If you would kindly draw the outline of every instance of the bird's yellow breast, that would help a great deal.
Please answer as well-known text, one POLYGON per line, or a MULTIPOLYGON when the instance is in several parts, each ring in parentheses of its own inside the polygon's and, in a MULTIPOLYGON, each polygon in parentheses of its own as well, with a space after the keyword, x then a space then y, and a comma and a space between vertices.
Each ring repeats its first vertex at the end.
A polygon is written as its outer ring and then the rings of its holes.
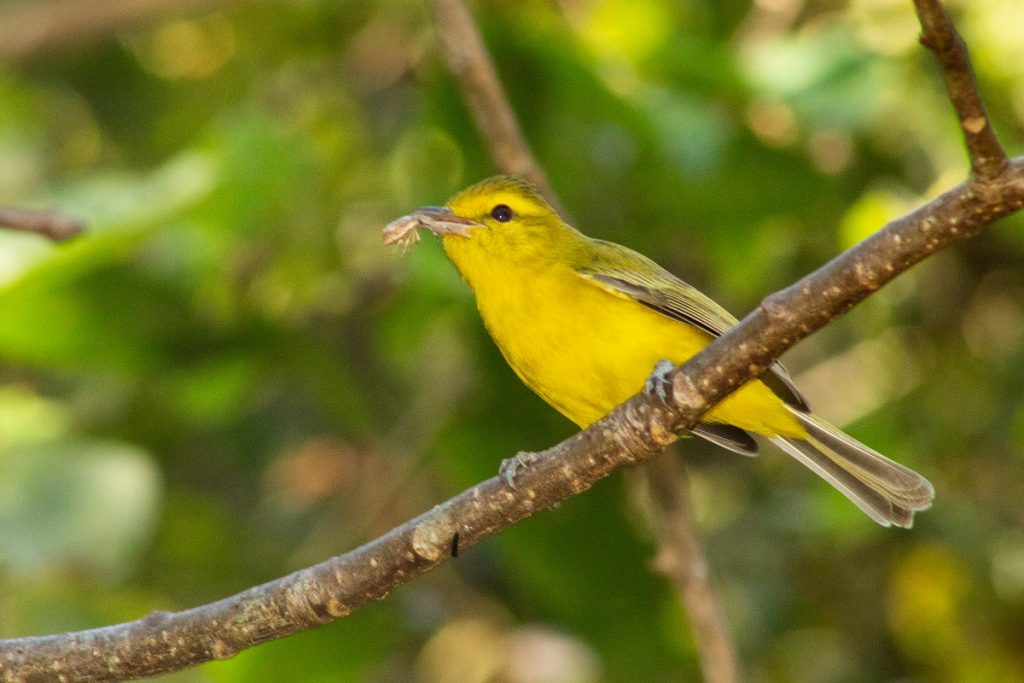
MULTIPOLYGON (((532 390, 581 427, 588 426, 641 389, 657 361, 665 357, 678 365, 708 344, 712 337, 703 331, 663 315, 627 297, 613 294, 582 278, 568 264, 506 261, 498 264, 481 259, 468 259, 460 250, 472 241, 454 237, 445 239, 448 252, 475 293, 478 307, 487 329, 514 371, 532 390)), ((723 422, 762 434, 801 437, 805 433, 783 404, 764 384, 754 381, 737 391, 705 416, 705 420, 723 422)))

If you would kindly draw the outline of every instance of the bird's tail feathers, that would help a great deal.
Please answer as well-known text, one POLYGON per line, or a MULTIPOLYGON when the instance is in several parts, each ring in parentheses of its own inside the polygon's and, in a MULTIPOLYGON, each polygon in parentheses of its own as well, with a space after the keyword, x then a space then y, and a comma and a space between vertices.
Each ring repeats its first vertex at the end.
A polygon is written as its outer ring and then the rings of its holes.
POLYGON ((912 470, 889 459, 815 416, 798 410, 792 411, 807 431, 808 439, 774 437, 773 442, 834 486, 874 520, 884 526, 894 525, 909 528, 912 524, 914 511, 930 508, 934 495, 934 488, 928 480, 912 470))

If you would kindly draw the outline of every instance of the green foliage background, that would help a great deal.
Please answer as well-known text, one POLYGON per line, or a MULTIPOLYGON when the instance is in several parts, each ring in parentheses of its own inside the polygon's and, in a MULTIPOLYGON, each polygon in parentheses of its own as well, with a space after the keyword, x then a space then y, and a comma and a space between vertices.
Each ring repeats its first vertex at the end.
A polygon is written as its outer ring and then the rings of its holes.
MULTIPOLYGON (((416 1, 245 2, 197 16, 173 18, 0 65, 0 203, 57 207, 88 220, 88 236, 58 247, 22 234, 0 233, 0 638, 81 629, 211 601, 349 549, 485 477, 516 450, 545 448, 572 433, 572 426, 522 387, 486 337, 466 289, 431 238, 402 257, 379 242, 384 223, 495 172, 441 57, 426 8, 416 1)), ((906 210, 960 181, 967 170, 956 124, 931 56, 918 46, 911 3, 900 0, 714 2, 565 0, 479 3, 473 7, 527 136, 581 229, 644 251, 740 313, 906 210)), ((879 528, 813 475, 772 449, 754 461, 685 441, 701 528, 749 678, 754 681, 1003 681, 1024 679, 1024 249, 1024 223, 1016 217, 917 268, 796 349, 786 360, 818 412, 934 481, 937 501, 910 532, 879 528)), ((166 679, 182 681, 692 681, 699 671, 685 616, 652 565, 654 550, 632 478, 625 472, 553 511, 540 514, 348 619, 166 679)), ((1024 119, 1024 10, 1012 3, 977 0, 952 5, 976 62, 993 120, 1011 152, 1020 152, 1024 119)))

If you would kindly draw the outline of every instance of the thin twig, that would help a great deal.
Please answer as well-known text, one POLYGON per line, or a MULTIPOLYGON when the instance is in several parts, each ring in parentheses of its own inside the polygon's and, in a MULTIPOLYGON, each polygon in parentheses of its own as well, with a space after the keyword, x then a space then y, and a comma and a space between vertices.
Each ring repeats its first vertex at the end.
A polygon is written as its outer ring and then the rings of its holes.
POLYGON ((79 0, 23 0, 19 2, 4 3, 0 18, 0 61, 8 61, 28 58, 68 46, 86 43, 105 37, 119 30, 138 28, 150 22, 169 16, 188 16, 229 4, 239 0, 93 0, 86 2, 79 0))
POLYGON ((462 0, 431 0, 430 4, 439 36, 450 70, 456 78, 479 131, 496 164, 503 172, 524 178, 543 190, 549 201, 564 217, 568 214, 552 190, 546 175, 532 153, 504 92, 492 61, 469 11, 462 0))
POLYGON ((84 228, 84 222, 55 211, 38 211, 0 206, 0 226, 9 229, 40 234, 54 241, 64 241, 80 234, 84 228))
POLYGON ((654 568, 669 579, 680 595, 691 624, 705 683, 730 683, 741 680, 739 661, 725 614, 711 579, 709 564, 696 528, 689 492, 689 481, 684 461, 670 452, 661 457, 652 458, 640 471, 654 508, 659 549, 654 568))
POLYGON ((915 9, 922 27, 921 43, 935 54, 941 66, 949 96, 956 112, 962 129, 973 173, 982 180, 994 178, 1003 172, 1009 160, 993 129, 977 84, 965 43, 955 28, 942 4, 936 0, 914 0, 915 9))

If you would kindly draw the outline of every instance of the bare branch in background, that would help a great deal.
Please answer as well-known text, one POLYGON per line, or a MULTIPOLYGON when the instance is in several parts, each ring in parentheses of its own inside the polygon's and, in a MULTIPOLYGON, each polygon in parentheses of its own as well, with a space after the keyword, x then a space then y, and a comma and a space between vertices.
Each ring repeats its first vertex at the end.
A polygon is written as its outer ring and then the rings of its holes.
POLYGON ((13 61, 48 53, 55 50, 95 41, 120 30, 139 28, 150 22, 165 18, 193 15, 231 4, 240 0, 89 0, 21 0, 4 3, 0 13, 0 61, 13 61))
POLYGON ((742 680, 738 658, 727 619, 711 580, 709 564, 696 528, 689 488, 689 480, 683 459, 670 452, 664 457, 656 457, 640 468, 653 510, 658 543, 658 553, 653 567, 671 582, 680 596, 691 625, 705 683, 726 683, 742 680))
MULTIPOLYGON (((115 681, 167 673, 213 659, 230 657, 244 648, 340 618, 448 560, 456 533, 461 553, 519 520, 581 492, 619 468, 650 460, 731 390, 755 376, 799 340, 831 321, 893 278, 945 246, 977 234, 987 226, 1024 206, 1024 159, 1017 158, 983 178, 978 174, 898 220, 791 286, 766 298, 754 312, 670 375, 675 386, 668 404, 645 394, 635 396, 589 428, 545 452, 517 475, 515 492, 495 476, 351 552, 217 602, 176 613, 154 613, 136 621, 82 632, 0 641, 0 681, 74 680, 115 681)), ((978 96, 972 80, 951 85, 953 100, 978 96)), ((924 11, 925 42, 930 41, 932 15, 924 11)))
POLYGON ((63 241, 71 238, 81 233, 84 227, 83 223, 79 220, 54 211, 36 211, 0 206, 0 227, 18 231, 38 233, 54 241, 63 241))
POLYGON ((1004 171, 1009 160, 997 138, 983 102, 964 42, 952 23, 945 9, 938 0, 914 0, 915 9, 922 27, 921 43, 934 52, 941 66, 948 92, 963 131, 973 173, 983 180, 994 178, 1004 171))

